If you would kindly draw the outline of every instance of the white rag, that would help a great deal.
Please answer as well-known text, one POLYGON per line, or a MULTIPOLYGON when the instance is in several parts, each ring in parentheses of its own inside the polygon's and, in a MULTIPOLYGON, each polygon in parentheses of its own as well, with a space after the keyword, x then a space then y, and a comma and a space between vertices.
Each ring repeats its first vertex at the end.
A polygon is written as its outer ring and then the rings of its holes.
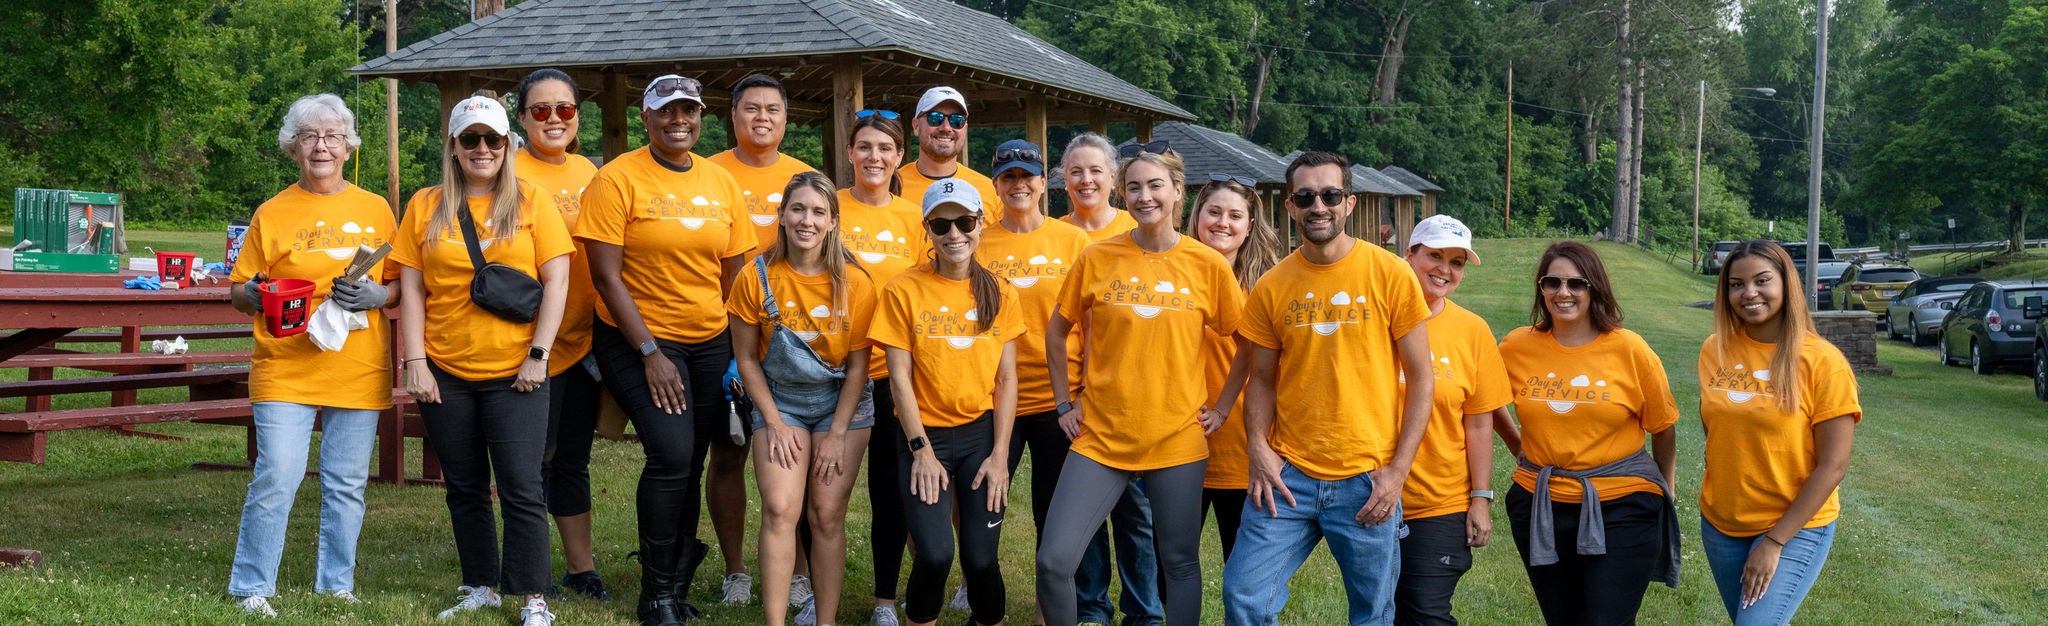
POLYGON ((330 300, 323 300, 310 319, 308 325, 308 333, 314 343, 324 351, 340 351, 352 331, 363 329, 369 327, 367 312, 359 311, 349 311, 330 300))

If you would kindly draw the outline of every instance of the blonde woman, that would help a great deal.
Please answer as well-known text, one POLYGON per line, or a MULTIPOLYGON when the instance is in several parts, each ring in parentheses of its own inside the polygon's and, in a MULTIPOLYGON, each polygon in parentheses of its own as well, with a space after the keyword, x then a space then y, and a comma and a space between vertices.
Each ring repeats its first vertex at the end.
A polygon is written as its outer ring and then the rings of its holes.
MULTIPOLYGON (((1232 554, 1249 485, 1249 470, 1246 455, 1246 434, 1242 421, 1230 421, 1243 416, 1241 393, 1246 380, 1248 358, 1241 358, 1235 337, 1211 332, 1206 335, 1203 359, 1205 383, 1210 394, 1219 399, 1218 408, 1228 405, 1225 424, 1208 435, 1210 457, 1203 483, 1203 519, 1213 509, 1216 517, 1219 543, 1225 560, 1232 554)), ((1261 277, 1278 262, 1278 238, 1258 200, 1253 179, 1221 173, 1210 173, 1208 182, 1198 193, 1184 232, 1222 255, 1229 261, 1240 288, 1248 294, 1261 277)))

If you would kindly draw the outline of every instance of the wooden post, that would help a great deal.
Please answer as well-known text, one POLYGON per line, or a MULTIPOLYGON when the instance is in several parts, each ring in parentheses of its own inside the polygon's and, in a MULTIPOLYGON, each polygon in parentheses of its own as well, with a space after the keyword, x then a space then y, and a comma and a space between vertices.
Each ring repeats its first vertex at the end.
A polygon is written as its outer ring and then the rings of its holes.
POLYGON ((628 107, 629 97, 624 76, 615 70, 606 70, 603 75, 603 87, 599 95, 599 104, 601 111, 601 147, 607 163, 628 151, 628 107))
POLYGON ((852 169, 846 158, 848 139, 844 129, 852 128, 856 120, 855 116, 864 101, 864 86, 858 57, 845 57, 834 64, 832 77, 833 92, 826 145, 827 152, 822 159, 827 174, 841 187, 849 186, 852 181, 852 169))
MULTIPOLYGON (((1048 137, 1047 102, 1044 95, 1035 93, 1027 94, 1024 121, 1024 138, 1040 148, 1042 157, 1050 153, 1046 145, 1048 137)), ((1048 209, 1049 195, 1041 195, 1039 209, 1042 214, 1048 209)))
MULTIPOLYGON (((387 199, 395 216, 399 214, 402 200, 400 187, 398 105, 398 82, 396 78, 386 78, 385 83, 387 129, 387 199)), ((386 0, 384 4, 384 31, 387 56, 397 51, 396 19, 396 0, 386 0)))
POLYGON ((1506 136, 1506 167, 1503 214, 1503 225, 1504 231, 1511 229, 1512 217, 1513 143, 1514 120, 1513 109, 1514 100, 1513 93, 1513 66, 1511 61, 1507 71, 1506 136))
POLYGON ((1427 191, 1424 196, 1421 203, 1421 212, 1418 218, 1423 219, 1437 215, 1436 191, 1427 191))
POLYGON ((1384 222, 1384 196, 1377 194, 1365 194, 1361 205, 1358 210, 1367 216, 1365 222, 1368 226, 1363 231, 1361 238, 1371 241, 1375 245, 1385 245, 1385 239, 1381 237, 1380 230, 1384 222))
POLYGON ((1107 136, 1108 130, 1108 118, 1107 111, 1099 108, 1092 110, 1089 114, 1088 125, 1090 132, 1100 135, 1107 136))
POLYGON ((1149 143, 1153 141, 1152 136, 1152 132, 1153 120, 1148 117, 1142 117, 1137 120, 1136 124, 1135 141, 1138 143, 1149 143))
MULTIPOLYGON (((468 74, 464 73, 444 73, 437 76, 436 84, 439 89, 440 105, 438 112, 440 133, 445 137, 448 131, 447 123, 454 106, 470 96, 471 91, 468 74)), ((446 143, 438 138, 436 143, 446 143)))
POLYGON ((1400 253, 1406 250, 1409 244, 1408 238, 1413 228, 1415 220, 1415 201, 1413 196, 1398 196, 1395 202, 1395 221, 1393 225, 1393 235, 1396 242, 1396 252, 1400 253))

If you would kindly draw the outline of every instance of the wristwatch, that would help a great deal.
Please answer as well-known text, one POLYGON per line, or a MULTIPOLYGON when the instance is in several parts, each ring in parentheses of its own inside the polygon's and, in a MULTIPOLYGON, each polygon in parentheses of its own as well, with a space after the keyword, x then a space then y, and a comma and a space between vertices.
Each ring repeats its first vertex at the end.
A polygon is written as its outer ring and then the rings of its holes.
POLYGON ((1054 409, 1057 415, 1063 416, 1067 413, 1072 411, 1075 407, 1073 401, 1059 402, 1054 409))
POLYGON ((927 440, 923 435, 909 439, 908 444, 912 452, 919 451, 927 446, 927 440))
POLYGON ((550 352, 548 348, 540 346, 529 346, 528 359, 546 362, 550 352))
POLYGON ((642 343, 638 347, 641 356, 645 357, 655 354, 658 350, 657 342, 651 339, 642 343))
POLYGON ((1495 500, 1495 491, 1488 489, 1490 490, 1474 490, 1470 492, 1470 497, 1484 498, 1490 501, 1495 500))

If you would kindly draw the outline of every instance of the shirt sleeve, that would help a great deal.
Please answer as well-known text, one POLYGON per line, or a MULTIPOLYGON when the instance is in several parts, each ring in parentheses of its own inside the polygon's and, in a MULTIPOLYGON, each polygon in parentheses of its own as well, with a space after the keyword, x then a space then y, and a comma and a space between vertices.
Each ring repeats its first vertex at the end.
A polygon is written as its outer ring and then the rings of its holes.
POLYGON ((393 244, 393 251, 387 256, 387 260, 395 265, 424 270, 424 261, 423 246, 426 238, 423 232, 426 222, 434 210, 439 187, 430 187, 417 192, 410 200, 393 244))
POLYGON ((1229 336, 1237 332, 1243 320, 1246 297, 1228 264, 1222 263, 1219 271, 1212 273, 1212 281, 1211 292, 1218 294, 1216 300, 1217 307, 1213 319, 1209 320, 1209 327, 1218 335, 1229 336))
POLYGON ((759 285, 758 264, 750 262, 743 265, 726 299, 727 312, 751 325, 759 325, 764 317, 760 307, 764 301, 759 285))
POLYGON ((573 237, 604 243, 623 246, 626 224, 630 214, 630 198, 612 177, 601 171, 584 192, 581 201, 581 214, 573 237))
POLYGON ((1430 312, 1420 286, 1419 280, 1411 268, 1400 262, 1390 254, 1381 257, 1378 283, 1383 285, 1382 299, 1386 302, 1390 330, 1396 339, 1404 336, 1428 320, 1430 312))
POLYGON ((998 316, 995 330, 999 334, 995 337, 1000 341, 1006 342, 1014 340, 1026 334, 1027 326, 1024 322, 1021 303, 1015 288, 1006 283, 1001 286, 1001 310, 998 316))
POLYGON ((847 317, 849 323, 848 346, 849 351, 870 349, 873 344, 869 336, 877 309, 876 294, 872 279, 863 271, 849 267, 846 284, 849 291, 846 300, 848 308, 847 317))
POLYGON ((1632 335, 1632 350, 1637 372, 1638 384, 1642 392, 1642 406, 1639 413, 1639 419, 1645 431, 1653 433, 1661 432, 1675 425, 1679 416, 1666 373, 1660 359, 1640 337, 1632 335))
POLYGON ((1096 282, 1093 277, 1095 260, 1100 255, 1085 249, 1070 271, 1069 277, 1064 282, 1056 302, 1059 314, 1070 323, 1079 325, 1093 300, 1087 289, 1096 282))
POLYGON ((1278 335, 1272 328, 1272 294, 1278 289, 1270 283, 1275 274, 1269 273, 1255 285, 1250 295, 1243 303, 1243 312, 1236 333, 1252 343, 1270 349, 1277 350, 1281 347, 1278 335))
POLYGON ((1462 410, 1468 415, 1490 412, 1507 405, 1512 401, 1503 359, 1497 346, 1493 341, 1489 326, 1474 314, 1475 325, 1468 330, 1470 336, 1458 339, 1470 342, 1474 358, 1471 365, 1472 391, 1468 396, 1462 410))
POLYGON ((1860 406, 1858 382, 1847 360, 1838 350, 1832 349, 1822 351, 1814 343, 1827 340, 1809 334, 1805 350, 1814 354, 1810 357, 1812 365, 1800 382, 1802 392, 1800 402, 1806 410, 1809 421, 1815 425, 1837 417, 1848 416, 1860 423, 1864 413, 1860 406))
POLYGON ((908 296, 908 289, 892 281, 891 286, 882 290, 873 321, 868 333, 868 338, 872 344, 909 350, 911 346, 910 336, 914 315, 908 296))
POLYGON ((575 246, 552 195, 539 192, 538 188, 525 188, 526 196, 533 208, 531 213, 533 224, 532 237, 535 248, 536 274, 539 266, 558 257, 575 254, 575 246))

